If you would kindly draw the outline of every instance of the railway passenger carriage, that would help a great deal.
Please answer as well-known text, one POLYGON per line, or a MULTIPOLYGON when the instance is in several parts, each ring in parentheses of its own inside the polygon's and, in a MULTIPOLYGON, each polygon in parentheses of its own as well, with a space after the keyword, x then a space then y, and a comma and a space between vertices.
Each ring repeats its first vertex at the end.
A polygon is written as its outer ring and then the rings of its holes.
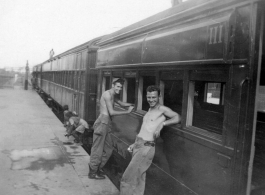
POLYGON ((91 117, 93 114, 92 123, 95 119, 95 106, 96 102, 95 95, 95 91, 93 91, 91 86, 88 88, 91 90, 86 90, 86 83, 89 83, 89 79, 92 79, 92 76, 88 77, 87 78, 86 74, 92 74, 93 65, 91 67, 88 64, 94 64, 95 58, 96 56, 92 54, 97 50, 93 46, 99 41, 99 37, 88 42, 56 56, 35 67, 33 74, 37 76, 38 81, 38 85, 45 94, 48 95, 46 98, 48 104, 54 108, 55 110, 60 111, 62 106, 67 104, 70 110, 75 111, 79 114, 79 116, 86 119, 91 122, 91 117), (88 103, 90 107, 93 107, 94 114, 90 112, 86 114, 84 109, 85 107, 85 103, 88 103), (40 78, 38 75, 41 70, 41 83, 40 78), (91 116, 86 118, 85 114, 91 116), (85 97, 89 98, 85 101, 85 97))
POLYGON ((41 85, 41 77, 42 73, 41 68, 42 68, 41 64, 39 65, 37 65, 33 67, 32 76, 34 84, 36 87, 40 87, 41 85))
MULTIPOLYGON (((85 65, 84 91, 77 87, 83 85, 77 82, 82 72, 65 65, 60 64, 58 59, 70 56, 69 52, 54 58, 53 61, 42 64, 42 74, 47 76, 54 70, 53 63, 57 63, 57 74, 68 75, 60 78, 67 78, 57 81, 63 83, 73 81, 63 89, 49 81, 43 79, 42 90, 49 94, 61 105, 79 102, 79 112, 84 108, 84 118, 92 123, 99 112, 99 106, 99 100, 103 92, 111 87, 112 81, 117 78, 122 78, 126 81, 119 99, 135 104, 135 109, 131 114, 112 117, 113 127, 111 134, 114 152, 104 169, 115 185, 119 188, 119 182, 131 158, 131 154, 127 151, 128 145, 133 143, 141 125, 143 116, 148 110, 149 106, 146 100, 146 88, 150 85, 160 85, 161 93, 160 102, 182 115, 181 124, 165 127, 161 133, 161 137, 156 140, 156 153, 152 164, 147 173, 145 194, 183 195, 187 194, 216 195, 235 195, 250 194, 254 195, 265 193, 265 143, 264 139, 265 119, 265 107, 264 100, 265 96, 264 65, 264 2, 257 0, 191 0, 148 18, 111 34, 98 39, 97 46, 84 51, 89 52, 85 65), (75 99, 73 94, 77 92, 79 96, 86 95, 75 99), (54 96, 56 90, 61 92, 54 96)), ((115 109, 122 110, 124 109, 115 104, 115 109)), ((78 61, 76 57, 72 59, 78 61)))

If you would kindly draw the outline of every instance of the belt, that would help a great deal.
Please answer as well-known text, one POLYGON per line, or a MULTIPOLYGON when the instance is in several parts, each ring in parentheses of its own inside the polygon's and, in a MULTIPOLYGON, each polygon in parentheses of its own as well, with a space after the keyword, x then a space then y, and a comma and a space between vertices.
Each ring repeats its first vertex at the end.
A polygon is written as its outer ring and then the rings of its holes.
POLYGON ((153 141, 145 141, 144 145, 146 146, 150 146, 154 147, 155 146, 155 142, 153 141))

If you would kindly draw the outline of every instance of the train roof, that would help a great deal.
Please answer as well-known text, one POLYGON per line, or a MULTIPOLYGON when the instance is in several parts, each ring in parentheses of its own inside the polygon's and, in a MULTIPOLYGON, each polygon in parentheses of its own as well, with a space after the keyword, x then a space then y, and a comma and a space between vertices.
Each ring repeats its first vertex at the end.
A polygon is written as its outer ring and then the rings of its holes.
POLYGON ((189 0, 191 1, 184 2, 166 10, 145 19, 141 21, 137 22, 122 29, 105 36, 99 43, 99 46, 103 46, 112 42, 121 40, 122 39, 126 39, 127 37, 136 36, 153 30, 159 28, 163 28, 163 26, 169 25, 174 22, 182 20, 191 16, 192 15, 196 16, 203 11, 211 9, 215 7, 222 6, 227 6, 230 4, 252 1, 254 0, 221 0, 223 1, 217 0, 189 0))
POLYGON ((240 36, 241 31, 230 29, 230 25, 238 29, 238 25, 234 21, 244 26, 244 36, 248 39, 248 21, 241 18, 249 18, 248 11, 241 11, 239 15, 238 12, 244 7, 250 10, 250 5, 261 0, 193 0, 190 1, 183 3, 136 23, 117 31, 102 38, 98 44, 100 48, 98 51, 96 68, 107 68, 136 67, 145 65, 149 66, 154 65, 161 66, 162 64, 166 65, 187 64, 195 61, 199 64, 203 61, 208 61, 208 63, 225 64, 234 57, 238 59, 244 57, 240 54, 247 53, 248 46, 239 49, 234 48, 235 55, 228 54, 229 45, 232 41, 231 35, 236 36, 240 36), (213 27, 215 34, 213 34, 213 27))
POLYGON ((61 57, 69 54, 75 52, 82 50, 88 47, 95 48, 96 48, 97 43, 99 42, 102 37, 103 37, 105 36, 102 36, 95 38, 89 41, 77 46, 70 49, 51 58, 51 59, 46 60, 43 62, 32 67, 35 67, 40 66, 47 62, 61 57))
POLYGON ((86 48, 87 47, 91 47, 96 46, 99 41, 100 41, 102 37, 103 37, 105 36, 101 36, 96 38, 95 38, 89 41, 77 46, 66 51, 53 57, 54 58, 56 58, 62 56, 67 55, 71 53, 79 51, 86 48))

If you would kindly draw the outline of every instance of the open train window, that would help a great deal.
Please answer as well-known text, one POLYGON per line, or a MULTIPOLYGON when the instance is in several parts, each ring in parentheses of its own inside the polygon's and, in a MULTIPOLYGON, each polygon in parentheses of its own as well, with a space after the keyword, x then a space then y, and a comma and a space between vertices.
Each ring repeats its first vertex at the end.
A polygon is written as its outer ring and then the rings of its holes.
POLYGON ((161 91, 161 99, 160 97, 161 104, 162 104, 170 108, 179 114, 181 114, 182 110, 183 89, 183 72, 181 71, 173 71, 169 72, 163 72, 161 75, 160 87, 161 91))
POLYGON ((110 76, 104 76, 102 82, 102 92, 103 92, 111 88, 110 82, 111 84, 110 80, 110 76))
POLYGON ((149 107, 149 105, 147 101, 146 96, 147 92, 146 91, 147 87, 151 85, 155 85, 156 83, 156 77, 154 76, 140 76, 139 79, 138 97, 138 99, 137 110, 141 110, 148 111, 149 107))
POLYGON ((187 126, 192 126, 212 132, 219 133, 217 134, 222 134, 224 115, 224 102, 225 82, 199 81, 190 81, 189 85, 188 102, 187 126))
POLYGON ((136 79, 134 78, 127 78, 123 79, 125 80, 123 88, 123 102, 126 102, 135 104, 135 95, 136 83, 136 79))
MULTIPOLYGON (((109 89, 113 87, 113 82, 121 78, 122 77, 112 77, 112 79, 109 85, 110 85, 109 89)), ((122 87, 122 91, 121 89, 120 94, 116 94, 115 97, 116 98, 120 100, 122 100, 123 91, 124 91, 122 87)))

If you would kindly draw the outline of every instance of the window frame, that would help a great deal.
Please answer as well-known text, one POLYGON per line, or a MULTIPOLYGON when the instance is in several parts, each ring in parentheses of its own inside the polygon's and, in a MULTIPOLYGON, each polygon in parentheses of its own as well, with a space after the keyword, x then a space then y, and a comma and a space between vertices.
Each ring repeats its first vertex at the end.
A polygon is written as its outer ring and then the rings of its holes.
POLYGON ((123 102, 127 102, 128 97, 127 93, 128 95, 128 79, 135 79, 135 87, 134 98, 135 100, 134 105, 138 104, 137 103, 136 95, 137 93, 137 72, 135 71, 125 70, 123 73, 123 78, 125 82, 124 83, 122 93, 122 100, 123 102))
POLYGON ((186 70, 185 75, 185 80, 184 78, 185 85, 183 89, 186 90, 183 98, 184 101, 182 111, 182 120, 183 118, 182 125, 182 129, 183 129, 196 135, 202 136, 211 140, 217 143, 221 144, 223 140, 223 136, 226 134, 226 130, 225 117, 222 123, 222 130, 221 134, 201 128, 192 125, 192 121, 194 112, 193 113, 195 84, 191 84, 196 82, 197 81, 201 81, 215 83, 223 83, 227 86, 224 89, 223 99, 222 100, 224 104, 223 105, 224 107, 223 116, 227 115, 225 100, 227 98, 229 81, 229 69, 227 68, 217 69, 219 68, 212 68, 208 69, 200 69, 202 70, 194 69, 186 70))
POLYGON ((142 109, 143 105, 143 98, 145 98, 144 95, 144 90, 146 90, 147 89, 143 89, 143 77, 154 77, 155 79, 155 85, 159 86, 158 85, 158 76, 159 72, 158 70, 156 71, 152 70, 148 69, 150 70, 141 70, 138 72, 138 76, 136 80, 137 83, 138 81, 137 95, 137 99, 136 112, 141 113, 139 114, 144 114, 148 111, 146 111, 142 109))
POLYGON ((165 87, 165 81, 182 81, 182 91, 183 89, 182 96, 182 104, 181 113, 177 113, 181 115, 183 110, 184 90, 184 70, 175 69, 173 70, 161 70, 160 73, 160 79, 159 84, 161 97, 160 100, 160 104, 163 105, 164 105, 165 87))

